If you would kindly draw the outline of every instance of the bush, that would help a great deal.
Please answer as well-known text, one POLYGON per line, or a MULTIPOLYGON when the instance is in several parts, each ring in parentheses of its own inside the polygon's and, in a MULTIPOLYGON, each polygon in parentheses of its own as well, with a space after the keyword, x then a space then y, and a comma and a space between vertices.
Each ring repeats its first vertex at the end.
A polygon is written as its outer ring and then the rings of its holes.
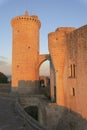
POLYGON ((0 83, 8 83, 8 79, 7 76, 6 76, 2 73, 0 71, 0 83))

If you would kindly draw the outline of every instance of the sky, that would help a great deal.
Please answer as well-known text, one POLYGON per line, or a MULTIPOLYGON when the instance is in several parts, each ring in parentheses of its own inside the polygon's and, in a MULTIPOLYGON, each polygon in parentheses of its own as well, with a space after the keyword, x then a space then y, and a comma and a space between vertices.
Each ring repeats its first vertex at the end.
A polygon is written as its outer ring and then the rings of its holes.
MULTIPOLYGON (((43 54, 47 54, 49 53, 48 48, 48 33, 55 31, 57 27, 73 27, 78 28, 82 26, 87 24, 87 0, 0 0, 0 71, 7 75, 10 75, 11 73, 12 52, 12 32, 11 23, 11 19, 17 16, 24 15, 25 11, 28 10, 30 16, 31 15, 36 15, 38 16, 40 21, 41 21, 40 36, 40 53, 43 54)), ((45 62, 44 72, 48 73, 49 71, 49 69, 47 69, 49 66, 48 62, 45 62)))

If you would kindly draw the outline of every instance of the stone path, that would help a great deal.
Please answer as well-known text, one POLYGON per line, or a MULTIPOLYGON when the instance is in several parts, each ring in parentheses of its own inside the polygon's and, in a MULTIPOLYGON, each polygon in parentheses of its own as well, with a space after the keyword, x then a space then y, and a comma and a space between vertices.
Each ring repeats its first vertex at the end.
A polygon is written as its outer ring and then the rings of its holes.
POLYGON ((15 100, 13 99, 10 98, 12 97, 0 97, 0 130, 34 130, 30 127, 29 129, 29 127, 25 122, 20 116, 18 112, 16 111, 14 106, 15 100))

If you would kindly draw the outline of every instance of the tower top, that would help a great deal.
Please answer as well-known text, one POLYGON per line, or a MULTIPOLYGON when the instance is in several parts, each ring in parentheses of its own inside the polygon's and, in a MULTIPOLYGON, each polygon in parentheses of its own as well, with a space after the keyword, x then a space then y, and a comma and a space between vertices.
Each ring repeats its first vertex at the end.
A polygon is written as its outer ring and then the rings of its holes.
POLYGON ((27 10, 25 12, 25 16, 29 16, 29 14, 27 10))
POLYGON ((29 16, 29 14, 27 10, 26 10, 24 15, 20 16, 16 16, 16 17, 12 19, 11 23, 12 27, 16 25, 22 24, 23 22, 23 26, 25 21, 26 25, 28 23, 31 21, 34 23, 36 23, 35 26, 37 24, 39 27, 40 29, 41 24, 38 18, 39 17, 35 15, 29 16))

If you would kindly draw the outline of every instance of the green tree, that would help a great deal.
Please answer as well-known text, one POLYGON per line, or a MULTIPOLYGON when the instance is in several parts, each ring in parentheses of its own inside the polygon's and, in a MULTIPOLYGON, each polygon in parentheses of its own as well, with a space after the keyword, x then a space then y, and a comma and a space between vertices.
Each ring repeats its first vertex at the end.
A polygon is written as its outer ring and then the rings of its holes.
POLYGON ((8 83, 8 79, 7 76, 0 72, 0 83, 8 83))

